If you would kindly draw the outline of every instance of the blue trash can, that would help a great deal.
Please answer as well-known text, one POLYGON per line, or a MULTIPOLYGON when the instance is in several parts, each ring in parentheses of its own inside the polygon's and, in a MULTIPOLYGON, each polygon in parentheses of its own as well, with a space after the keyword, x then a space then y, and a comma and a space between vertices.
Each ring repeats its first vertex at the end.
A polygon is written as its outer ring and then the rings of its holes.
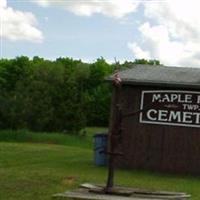
POLYGON ((108 134, 104 133, 99 133, 94 136, 94 159, 95 165, 100 166, 105 166, 107 165, 108 157, 106 153, 105 153, 107 150, 108 138, 108 134))

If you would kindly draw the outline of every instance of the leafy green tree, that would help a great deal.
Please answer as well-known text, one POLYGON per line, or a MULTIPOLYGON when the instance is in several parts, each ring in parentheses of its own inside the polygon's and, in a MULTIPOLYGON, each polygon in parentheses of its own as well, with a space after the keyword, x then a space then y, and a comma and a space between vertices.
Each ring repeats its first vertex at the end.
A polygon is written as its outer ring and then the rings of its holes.
POLYGON ((159 61, 155 60, 147 60, 143 59, 134 61, 114 64, 108 64, 102 56, 93 63, 84 63, 80 60, 75 60, 71 58, 59 58, 55 61, 51 61, 35 56, 31 61, 28 57, 22 56, 14 59, 0 59, 0 129, 18 129, 25 128, 37 131, 60 131, 77 133, 87 125, 94 126, 107 126, 110 112, 111 94, 111 84, 106 84, 104 78, 114 72, 115 68, 123 69, 131 67, 135 64, 149 64, 160 65, 159 61))

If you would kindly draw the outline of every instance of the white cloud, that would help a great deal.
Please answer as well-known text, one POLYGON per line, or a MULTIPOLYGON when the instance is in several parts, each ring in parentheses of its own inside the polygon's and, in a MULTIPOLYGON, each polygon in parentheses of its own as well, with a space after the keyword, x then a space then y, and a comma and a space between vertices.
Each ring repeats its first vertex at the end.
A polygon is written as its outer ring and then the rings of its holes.
POLYGON ((0 28, 1 26, 0 37, 2 37, 8 39, 12 41, 23 40, 27 40, 33 42, 40 42, 43 40, 43 36, 41 31, 37 28, 37 21, 35 17, 32 13, 19 11, 7 6, 7 1, 5 0, 0 0, 0 28))
POLYGON ((89 0, 91 1, 85 0, 62 1, 42 0, 36 0, 37 4, 38 4, 45 7, 50 6, 55 6, 60 7, 77 15, 84 16, 90 16, 96 13, 102 14, 108 16, 117 18, 121 18, 127 14, 135 11, 139 3, 137 1, 133 0, 106 0, 108 1, 102 0, 89 0))
POLYGON ((182 0, 168 0, 161 3, 144 3, 144 7, 146 22, 139 26, 139 30, 141 34, 141 39, 138 43, 133 42, 128 44, 129 47, 132 51, 136 58, 137 57, 141 56, 141 52, 145 52, 144 56, 148 57, 149 56, 153 59, 159 59, 163 63, 169 65, 177 65, 200 66, 200 20, 199 22, 200 14, 199 10, 200 6, 200 2, 197 0, 184 1, 182 0))
POLYGON ((134 43, 128 43, 128 46, 132 51, 137 59, 144 59, 142 58, 150 59, 151 58, 149 52, 144 50, 139 46, 138 47, 137 43, 133 42, 134 43))
POLYGON ((0 8, 3 8, 7 6, 7 4, 6 0, 1 0, 0 3, 0 8))

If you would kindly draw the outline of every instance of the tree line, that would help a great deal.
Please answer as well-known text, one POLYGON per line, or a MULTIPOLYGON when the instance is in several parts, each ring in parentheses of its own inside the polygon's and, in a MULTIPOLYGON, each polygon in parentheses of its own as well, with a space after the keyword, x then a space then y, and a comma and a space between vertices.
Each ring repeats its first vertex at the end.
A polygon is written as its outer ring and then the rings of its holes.
POLYGON ((23 56, 12 59, 0 59, 0 129, 28 129, 34 131, 46 131, 50 132, 55 131, 69 133, 77 133, 86 126, 107 126, 109 117, 112 89, 111 84, 105 83, 104 78, 114 72, 117 67, 121 69, 130 67, 134 64, 159 64, 159 61, 152 60, 148 61, 143 59, 130 62, 112 64, 108 64, 103 57, 92 63, 86 63, 79 60, 75 60, 71 58, 59 58, 54 61, 46 60, 39 57, 30 58, 23 56))

